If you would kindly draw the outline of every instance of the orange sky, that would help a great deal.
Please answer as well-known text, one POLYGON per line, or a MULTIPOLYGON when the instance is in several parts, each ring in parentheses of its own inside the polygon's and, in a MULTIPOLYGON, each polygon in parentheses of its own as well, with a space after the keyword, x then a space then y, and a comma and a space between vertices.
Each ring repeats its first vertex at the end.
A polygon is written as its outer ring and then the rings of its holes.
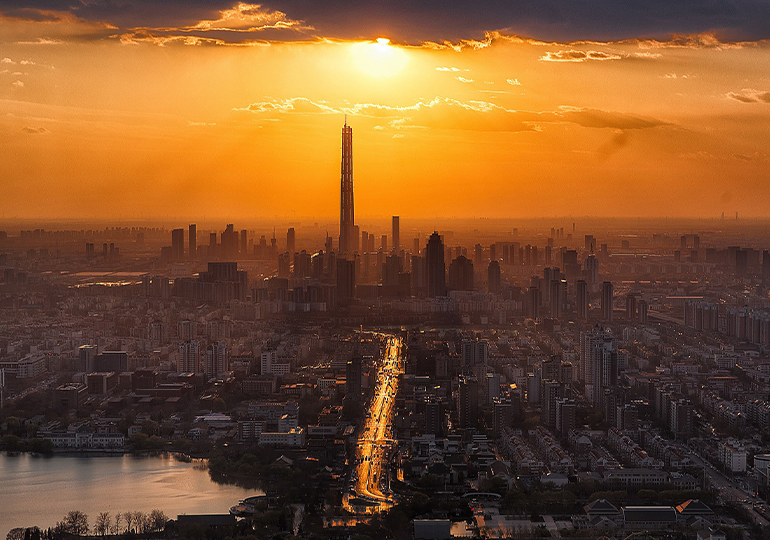
POLYGON ((125 33, 71 16, 43 22, 0 16, 0 212, 5 217, 147 217, 268 218, 272 216, 332 218, 338 215, 340 132, 346 113, 353 128, 356 211, 359 216, 523 217, 564 215, 717 217, 720 213, 770 217, 769 163, 770 119, 770 47, 767 42, 723 43, 707 35, 656 41, 629 39, 622 42, 549 43, 492 33, 484 40, 444 46, 322 40, 227 45, 178 33, 125 33))

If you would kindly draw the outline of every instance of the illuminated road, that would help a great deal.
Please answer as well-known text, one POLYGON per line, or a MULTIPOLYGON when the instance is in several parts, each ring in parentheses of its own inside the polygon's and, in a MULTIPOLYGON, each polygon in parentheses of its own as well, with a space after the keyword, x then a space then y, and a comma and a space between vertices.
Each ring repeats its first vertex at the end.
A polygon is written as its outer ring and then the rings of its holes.
POLYGON ((387 488, 388 460, 389 452, 392 441, 391 434, 394 403, 398 390, 399 376, 403 371, 401 350, 403 341, 397 337, 388 337, 385 355, 378 375, 374 394, 359 436, 353 472, 351 476, 351 487, 343 496, 343 508, 354 513, 371 513, 387 510, 395 503, 387 488))

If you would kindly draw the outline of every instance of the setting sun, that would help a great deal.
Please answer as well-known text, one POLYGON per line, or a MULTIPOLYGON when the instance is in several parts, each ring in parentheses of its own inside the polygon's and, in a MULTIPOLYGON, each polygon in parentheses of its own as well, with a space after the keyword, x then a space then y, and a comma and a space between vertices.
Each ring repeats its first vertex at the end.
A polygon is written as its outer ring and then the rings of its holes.
POLYGON ((363 42, 353 45, 353 52, 356 66, 363 72, 373 77, 383 78, 393 76, 399 73, 407 63, 409 59, 407 54, 401 48, 390 45, 390 40, 386 38, 379 38, 374 41, 363 42))

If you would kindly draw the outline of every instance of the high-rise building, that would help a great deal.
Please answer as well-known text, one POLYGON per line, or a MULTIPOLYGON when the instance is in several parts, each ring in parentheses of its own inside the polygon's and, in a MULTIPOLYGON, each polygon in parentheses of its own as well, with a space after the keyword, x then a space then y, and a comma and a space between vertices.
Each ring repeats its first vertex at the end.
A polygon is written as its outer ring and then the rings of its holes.
POLYGON ((195 321, 189 320, 182 320, 177 322, 177 337, 181 340, 187 341, 194 339, 197 335, 197 325, 195 321))
POLYGON ((577 319, 584 321, 588 319, 589 304, 588 287, 586 280, 578 280, 576 283, 576 311, 577 319))
POLYGON ((400 220, 399 216, 392 216, 392 247, 396 252, 400 252, 400 229, 399 220, 400 220))
POLYGON ((387 253, 388 251, 388 246, 387 235, 382 235, 381 238, 381 249, 383 253, 387 253))
POLYGON ((444 257, 444 247, 442 239, 438 233, 434 232, 430 237, 426 247, 427 277, 428 275, 428 296, 433 297, 446 296, 446 275, 444 257))
POLYGON ((463 290, 468 291, 474 288, 473 282, 474 272, 472 261, 461 254, 450 263, 448 275, 448 287, 452 290, 463 290))
POLYGON ((361 398, 363 373, 362 369, 362 357, 356 353, 347 364, 346 369, 346 397, 357 401, 361 398))
POLYGON ((573 399, 563 398, 556 401, 556 430, 564 436, 576 427, 576 417, 577 403, 573 399))
POLYGON ((613 335, 596 327, 592 332, 583 332, 580 336, 581 371, 585 382, 585 393, 589 401, 597 405, 601 405, 604 397, 604 390, 616 386, 619 374, 625 367, 626 361, 625 354, 618 350, 617 340, 613 335))
POLYGON ((489 346, 487 340, 464 340, 462 343, 462 360, 463 366, 471 368, 476 365, 481 365, 486 366, 488 362, 488 354, 489 346))
POLYGON ((179 357, 178 355, 177 371, 183 373, 195 373, 199 372, 200 348, 199 341, 189 340, 180 344, 178 349, 179 357))
POLYGON ((541 380, 542 387, 541 391, 542 415, 542 421, 544 425, 550 428, 557 428, 557 401, 564 397, 563 385, 557 381, 553 380, 541 380))
POLYGON ((354 260, 342 259, 337 259, 336 270, 337 295, 340 300, 348 300, 354 298, 355 294, 356 278, 356 265, 354 260))
POLYGON ((536 319, 540 317, 540 307, 542 300, 542 296, 539 287, 533 286, 527 289, 525 300, 525 313, 528 318, 536 319))
POLYGON ((564 309, 566 302, 567 284, 566 280, 560 279, 552 279, 549 284, 549 298, 550 314, 552 318, 561 318, 563 315, 564 309))
POLYGON ((411 260, 411 288, 413 296, 424 297, 427 293, 428 287, 426 258, 416 255, 412 255, 411 260))
POLYGON ((247 253, 248 239, 248 234, 246 229, 242 229, 240 234, 239 241, 240 241, 239 246, 239 251, 241 258, 245 257, 247 253))
POLYGON ((493 405, 493 433, 495 437, 501 436, 505 427, 509 427, 512 423, 513 419, 513 405, 509 399, 498 397, 492 399, 493 405))
POLYGON ((608 281, 602 282, 602 295, 601 300, 602 320, 611 324, 613 320, 613 303, 614 287, 612 283, 608 281))
POLYGON ((501 279, 501 272, 500 265, 498 261, 491 261, 488 266, 488 292, 493 293, 498 293, 502 290, 501 279))
POLYGON ((172 230, 172 248, 171 252, 172 260, 179 261, 184 259, 184 230, 180 228, 172 230))
POLYGON ((296 250, 296 242, 295 229, 292 227, 287 230, 287 246, 286 251, 288 251, 290 255, 294 254, 296 250))
POLYGON ((196 224, 190 224, 188 228, 188 255, 190 259, 194 260, 197 256, 197 228, 196 224))
POLYGON ((207 377, 214 377, 220 373, 227 371, 228 364, 227 361, 227 351, 226 344, 222 342, 217 342, 207 347, 206 354, 206 368, 205 372, 207 377))
POLYGON ((478 392, 478 383, 476 378, 471 376, 465 376, 460 378, 459 386, 458 413, 458 424, 461 429, 467 429, 476 428, 478 424, 478 407, 479 403, 478 392))
POLYGON ((636 295, 632 294, 628 294, 626 298, 626 320, 631 321, 636 320, 637 316, 637 307, 638 299, 636 295))
POLYGON ((638 301, 637 305, 638 315, 638 320, 640 324, 648 324, 648 302, 643 298, 638 301))
POLYGON ((445 404, 442 400, 434 396, 430 396, 425 397, 424 406, 425 427, 423 432, 426 434, 442 435, 444 431, 445 404))
POLYGON ((84 345, 79 348, 80 369, 81 369, 88 373, 94 372, 96 369, 95 365, 98 352, 98 347, 95 345, 84 345))
POLYGON ((592 252, 586 259, 584 264, 585 274, 585 279, 588 284, 590 292, 594 293, 598 291, 599 279, 599 262, 596 256, 592 252))
POLYGON ((358 242, 357 234, 355 230, 354 205, 353 172, 352 149, 352 128, 345 123, 342 130, 341 188, 340 211, 340 237, 339 248, 341 253, 345 256, 352 256, 356 250, 355 247, 358 242))

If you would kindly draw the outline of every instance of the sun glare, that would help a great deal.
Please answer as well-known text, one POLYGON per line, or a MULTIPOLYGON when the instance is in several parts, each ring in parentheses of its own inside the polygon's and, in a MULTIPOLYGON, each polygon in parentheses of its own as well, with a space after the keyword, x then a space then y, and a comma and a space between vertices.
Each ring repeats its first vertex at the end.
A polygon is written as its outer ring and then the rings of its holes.
POLYGON ((390 45, 390 40, 387 38, 379 38, 374 41, 361 42, 354 45, 352 50, 356 66, 363 72, 373 77, 390 77, 400 72, 408 61, 408 56, 401 48, 390 45))

